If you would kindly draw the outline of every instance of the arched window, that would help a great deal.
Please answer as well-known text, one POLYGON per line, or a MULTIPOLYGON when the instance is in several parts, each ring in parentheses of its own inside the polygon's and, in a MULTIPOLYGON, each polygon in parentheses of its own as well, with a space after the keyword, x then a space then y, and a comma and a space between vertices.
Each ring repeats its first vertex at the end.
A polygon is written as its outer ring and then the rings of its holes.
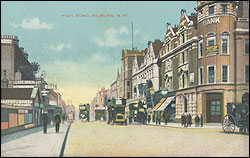
POLYGON ((249 93, 245 93, 242 97, 242 102, 243 104, 247 104, 249 107, 249 93))

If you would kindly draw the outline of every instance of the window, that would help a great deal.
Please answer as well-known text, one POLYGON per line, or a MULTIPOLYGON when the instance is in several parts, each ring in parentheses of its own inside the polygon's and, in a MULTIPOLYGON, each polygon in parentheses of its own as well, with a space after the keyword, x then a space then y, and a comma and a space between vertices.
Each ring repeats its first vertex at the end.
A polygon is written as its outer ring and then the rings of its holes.
POLYGON ((222 54, 228 54, 228 39, 222 39, 222 54))
POLYGON ((185 86, 185 77, 183 73, 182 78, 182 83, 184 89, 185 86))
POLYGON ((170 44, 168 42, 167 47, 167 51, 170 52, 170 44))
POLYGON ((209 66, 208 69, 208 83, 215 83, 215 67, 213 66, 209 66))
POLYGON ((200 42, 199 45, 199 57, 203 57, 203 42, 200 42))
POLYGON ((130 99, 130 92, 127 92, 127 98, 130 99))
POLYGON ((130 82, 128 80, 127 82, 127 86, 130 86, 130 82))
POLYGON ((203 68, 202 66, 199 70, 199 80, 200 82, 198 83, 203 84, 203 68))
POLYGON ((245 53, 248 54, 249 54, 249 39, 245 39, 245 53))
POLYGON ((183 32, 182 37, 182 43, 185 43, 185 34, 183 32))
POLYGON ((184 52, 180 53, 182 54, 182 62, 184 65, 185 60, 185 56, 184 52))
POLYGON ((222 65, 222 82, 228 82, 228 75, 229 77, 228 72, 228 65, 222 65))
POLYGON ((209 15, 215 14, 214 13, 215 7, 214 6, 210 6, 212 7, 209 7, 209 15))
POLYGON ((214 46, 215 45, 215 41, 213 40, 209 40, 208 42, 208 46, 214 46))
POLYGON ((221 7, 221 11, 223 14, 227 13, 227 5, 226 4, 222 4, 221 7))
POLYGON ((245 79, 246 83, 249 83, 249 65, 245 67, 245 79))

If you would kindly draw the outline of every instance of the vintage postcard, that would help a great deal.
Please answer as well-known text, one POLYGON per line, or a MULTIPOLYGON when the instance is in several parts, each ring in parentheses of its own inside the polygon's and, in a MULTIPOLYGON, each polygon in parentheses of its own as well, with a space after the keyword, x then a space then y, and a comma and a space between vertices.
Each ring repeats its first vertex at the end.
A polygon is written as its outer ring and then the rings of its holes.
POLYGON ((160 157, 249 157, 249 1, 65 1, 1 1, 1 12, 1 156, 8 157, 160 157))

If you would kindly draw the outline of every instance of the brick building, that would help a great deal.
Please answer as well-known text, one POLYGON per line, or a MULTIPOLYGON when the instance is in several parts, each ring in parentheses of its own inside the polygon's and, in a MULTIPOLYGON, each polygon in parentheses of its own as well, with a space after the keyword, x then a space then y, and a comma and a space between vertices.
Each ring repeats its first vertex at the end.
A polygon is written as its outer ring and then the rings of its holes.
POLYGON ((20 47, 19 46, 19 41, 17 36, 7 35, 1 35, 1 83, 5 78, 10 81, 15 80, 15 73, 19 71, 20 71, 21 75, 19 79, 20 80, 34 80, 34 77, 31 65, 29 61, 28 60, 28 53, 24 51, 24 48, 20 47))

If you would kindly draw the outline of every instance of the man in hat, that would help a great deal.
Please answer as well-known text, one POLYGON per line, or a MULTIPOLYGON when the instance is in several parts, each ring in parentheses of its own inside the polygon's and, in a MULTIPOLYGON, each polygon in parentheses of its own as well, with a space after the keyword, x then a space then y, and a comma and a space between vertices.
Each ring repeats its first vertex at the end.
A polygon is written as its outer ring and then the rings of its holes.
POLYGON ((57 113, 55 117, 54 123, 56 124, 56 133, 59 133, 59 131, 61 120, 59 113, 57 113))

